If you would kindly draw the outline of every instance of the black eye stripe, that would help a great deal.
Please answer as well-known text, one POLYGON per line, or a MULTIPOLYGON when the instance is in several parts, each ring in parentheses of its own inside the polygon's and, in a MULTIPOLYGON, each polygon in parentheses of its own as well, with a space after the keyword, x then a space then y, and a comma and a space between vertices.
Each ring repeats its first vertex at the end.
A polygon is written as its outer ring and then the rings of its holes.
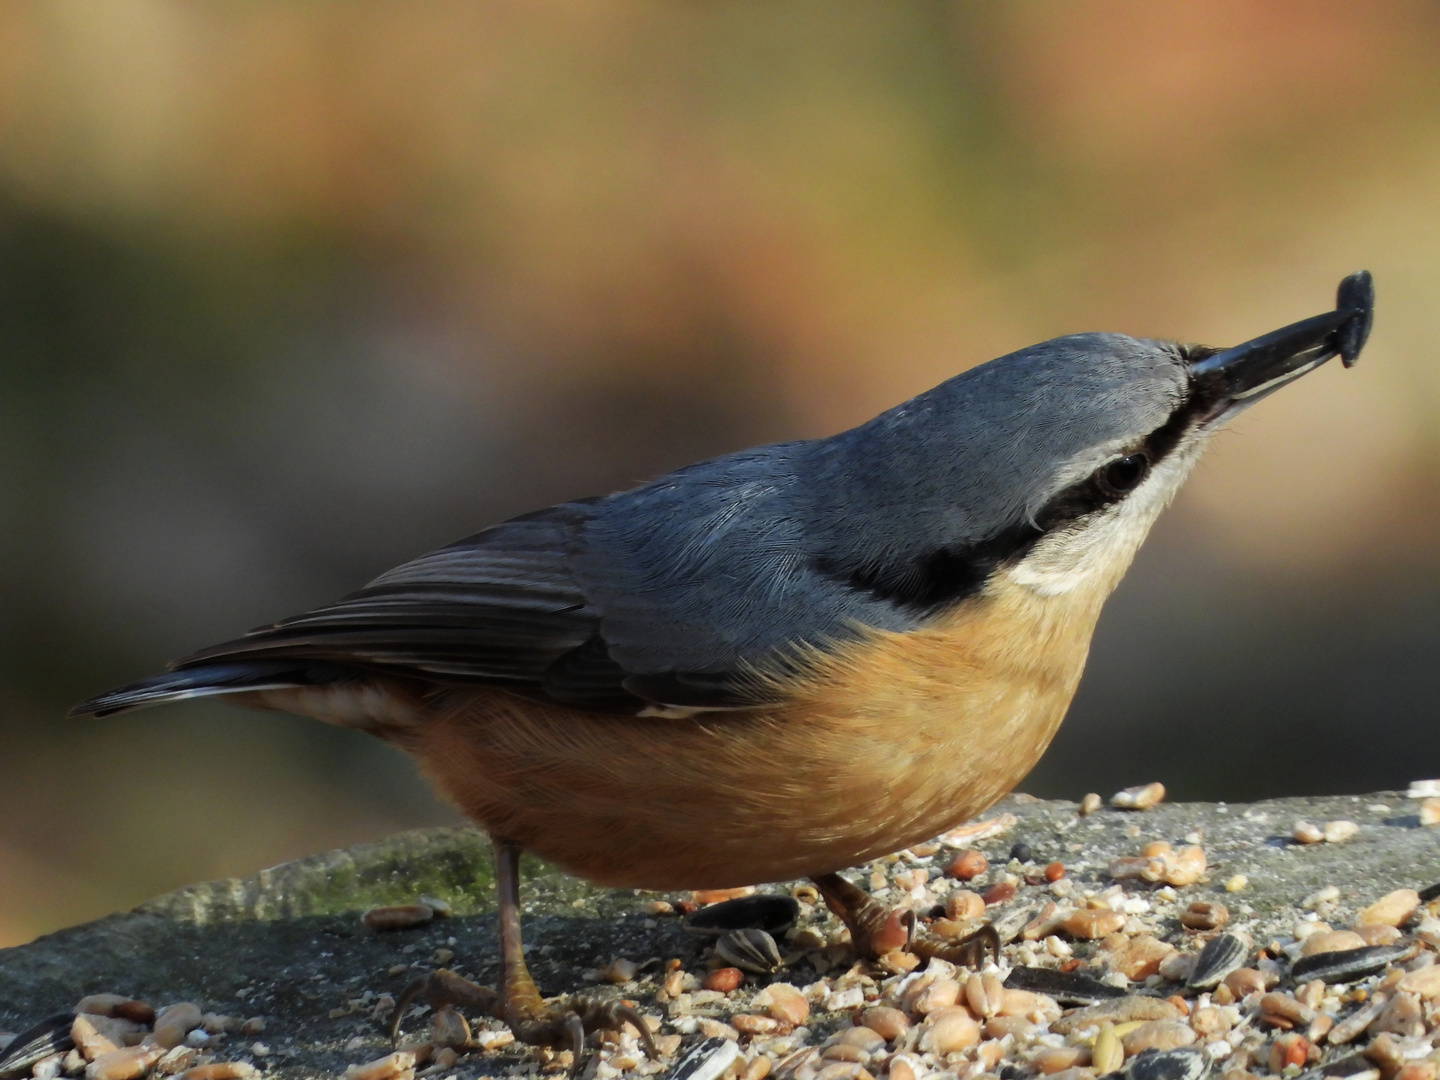
POLYGON ((1083 480, 1071 485, 1052 498, 1035 516, 1036 524, 1045 532, 1059 528, 1120 501, 1138 486, 1149 473, 1151 466, 1151 456, 1146 452, 1141 451, 1109 461, 1083 480))
POLYGON ((872 563, 846 568, 828 559, 816 559, 813 564, 818 572, 843 582, 849 587, 917 612, 935 610, 975 594, 1000 564, 1023 555, 1042 534, 1038 528, 1023 523, 987 540, 956 549, 942 548, 914 558, 886 564, 872 563))
POLYGON ((922 615, 943 609, 979 591, 998 567, 1022 560, 1046 533, 1060 529, 1122 500, 1180 443, 1197 410, 1192 400, 1179 405, 1162 425, 1148 435, 1134 452, 1109 460, 1095 472, 1054 495, 1033 517, 1017 523, 986 539, 914 554, 885 562, 844 562, 823 555, 813 558, 815 571, 848 587, 922 615))

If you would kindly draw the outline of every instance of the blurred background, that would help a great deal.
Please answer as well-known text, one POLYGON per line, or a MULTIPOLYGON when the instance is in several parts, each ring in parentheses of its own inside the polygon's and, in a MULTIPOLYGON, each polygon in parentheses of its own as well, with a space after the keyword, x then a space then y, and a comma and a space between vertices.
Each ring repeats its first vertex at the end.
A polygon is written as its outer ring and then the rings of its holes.
POLYGON ((104 721, 61 719, 73 703, 200 646, 346 593, 393 564, 509 516, 569 497, 622 488, 692 460, 762 441, 824 435, 851 425, 973 364, 1052 335, 1096 328, 1228 345, 1329 308, 1341 276, 1368 267, 1380 293, 1376 332, 1358 370, 1328 367, 1246 414, 1218 441, 1108 607, 1073 714, 1025 789, 1066 798, 1160 778, 1180 798, 1230 799, 1391 788, 1440 772, 1440 303, 1440 8, 1423 0, 1014 3, 265 2, 60 0, 0 6, 0 945, 133 904, 161 890, 451 818, 400 756, 363 736, 296 719, 198 703, 104 721))

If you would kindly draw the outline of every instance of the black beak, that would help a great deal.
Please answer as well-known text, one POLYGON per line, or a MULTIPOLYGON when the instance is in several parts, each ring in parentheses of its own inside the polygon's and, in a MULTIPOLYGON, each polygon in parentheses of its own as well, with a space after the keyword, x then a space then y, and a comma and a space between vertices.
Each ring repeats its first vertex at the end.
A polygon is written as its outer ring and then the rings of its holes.
POLYGON ((1338 355, 1346 367, 1354 366, 1368 337, 1373 315, 1373 285, 1370 273, 1362 270, 1343 279, 1338 288, 1336 310, 1297 322, 1237 346, 1205 356, 1192 362, 1189 369, 1196 389, 1215 402, 1212 419, 1227 417, 1338 355))

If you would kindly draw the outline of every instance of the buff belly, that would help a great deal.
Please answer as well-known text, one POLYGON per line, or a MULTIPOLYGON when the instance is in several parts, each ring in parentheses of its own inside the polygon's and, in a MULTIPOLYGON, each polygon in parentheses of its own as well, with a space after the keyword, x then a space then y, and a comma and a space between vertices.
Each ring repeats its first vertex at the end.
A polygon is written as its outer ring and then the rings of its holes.
POLYGON ((747 712, 712 713, 685 720, 603 716, 529 702, 499 691, 477 690, 453 698, 395 739, 418 759, 443 794, 490 833, 510 839, 571 872, 603 885, 656 889, 715 888, 794 878, 844 868, 922 841, 984 810, 1019 782, 1047 747, 1076 690, 1102 595, 1045 597, 1004 582, 944 624, 909 634, 878 633, 836 652, 816 655, 805 676, 782 685, 785 705, 747 712))

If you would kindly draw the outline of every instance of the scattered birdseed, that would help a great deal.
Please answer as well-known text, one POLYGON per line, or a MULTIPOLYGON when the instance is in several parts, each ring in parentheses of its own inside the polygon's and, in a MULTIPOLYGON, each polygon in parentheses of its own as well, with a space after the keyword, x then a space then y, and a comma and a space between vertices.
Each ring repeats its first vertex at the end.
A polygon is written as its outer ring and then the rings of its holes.
POLYGON ((1121 809, 1144 810, 1156 805, 1165 798, 1165 786, 1157 781, 1147 784, 1124 789, 1111 797, 1110 802, 1111 806, 1121 809))
POLYGON ((988 868, 988 861, 982 852, 974 849, 969 849, 958 853, 945 870, 947 876, 963 881, 970 881, 986 872, 988 868))
POLYGON ((1323 842, 1325 838, 1323 829, 1309 822, 1302 820, 1295 822, 1292 831, 1292 839, 1299 844, 1314 844, 1323 842))
POLYGON ((736 967, 722 967, 707 973, 701 983, 703 989, 727 993, 739 987, 744 980, 744 973, 736 967))
POLYGON ((1420 904, 1420 897, 1417 891, 1410 889, 1399 889, 1386 895, 1360 911, 1356 916, 1355 923, 1356 927, 1377 926, 1385 926, 1398 927, 1408 920, 1420 904))
POLYGON ((719 1037, 705 1039, 691 1047, 672 1068, 666 1080, 719 1080, 740 1057, 738 1043, 719 1037))
MULTIPOLYGON (((1048 830, 1027 817, 1023 842, 1000 839, 1017 821, 1003 814, 870 864, 859 879, 891 914, 877 932, 940 948, 960 941, 990 920, 1003 942, 1000 958, 974 971, 897 949, 872 962, 858 960, 844 930, 811 887, 638 897, 634 908, 650 917, 689 910, 683 959, 640 961, 659 938, 619 939, 594 960, 593 994, 629 999, 652 1030, 658 1057, 647 1057, 634 1030, 591 1035, 583 1058, 517 1043, 511 1031, 471 1009, 443 1007, 409 1019, 427 1040, 383 1054, 370 1023, 393 1010, 392 992, 430 966, 475 960, 465 945, 441 936, 395 949, 413 963, 374 965, 374 989, 355 984, 314 1008, 350 1026, 336 1040, 350 1059, 349 1080, 560 1077, 573 1065, 590 1080, 1086 1080, 1114 1073, 1133 1080, 1252 1080, 1275 1074, 1290 1080, 1440 1080, 1440 910, 1440 886, 1383 892, 1353 879, 1300 891, 1281 912, 1252 912, 1244 874, 1206 882, 1211 863, 1224 868, 1234 854, 1221 829, 1176 828, 1167 839, 1152 839, 1164 817, 1136 818, 1127 851, 1099 850, 1083 836, 1102 827, 1114 838, 1113 818, 1086 822, 1067 805, 1048 830), (964 861, 980 868, 969 878, 945 870, 964 861)), ((265 1022, 215 1002, 174 1003, 159 1011, 121 994, 92 994, 42 1034, 26 1033, 0 1051, 0 1075, 133 1080, 179 1076, 218 1080, 289 1071, 287 1034, 270 1031, 273 1049, 252 1044, 265 1022), (32 1043, 18 1072, 10 1048, 32 1043)), ((1345 820, 1337 806, 1317 830, 1320 842, 1362 844, 1373 829, 1345 820)), ((1271 855, 1310 863, 1327 855, 1271 845, 1271 855)), ((240 999, 259 1002, 264 988, 248 987, 240 999)), ((1267 828, 1283 840, 1289 815, 1267 828)))
POLYGON ((151 1045, 140 1045, 111 1050, 96 1057, 85 1069, 86 1080, 137 1080, 145 1075, 164 1053, 160 1047, 151 1045))
POLYGON ((1019 822, 1015 814, 1005 813, 992 818, 963 825, 940 836, 939 841, 951 847, 956 847, 974 843, 1001 835, 1019 822))
POLYGON ((1409 946, 1378 945, 1320 953, 1297 960, 1291 968, 1291 978, 1297 981, 1320 980, 1326 983, 1347 983, 1384 970, 1391 964, 1406 957, 1412 951, 1409 946))
POLYGON ((1324 907, 1332 904, 1339 899, 1340 893, 1338 887, 1330 884, 1306 896, 1301 902, 1302 909, 1309 911, 1318 911, 1324 907))
POLYGON ((245 1062, 212 1062, 193 1067, 180 1074, 179 1080, 245 1080, 256 1075, 257 1071, 253 1065, 245 1062))
POLYGON ((1228 920, 1229 912, 1225 905, 1215 901, 1193 901, 1179 917, 1181 924, 1190 930, 1212 930, 1220 928, 1228 920))
POLYGON ((407 1075, 412 1075, 419 1055, 414 1050, 400 1050, 362 1065, 353 1065, 347 1068, 344 1074, 344 1080, 390 1080, 407 1075))
POLYGON ((1252 951, 1248 942, 1238 935, 1231 933, 1222 933, 1209 941, 1202 950, 1187 981, 1188 989, 1203 990, 1213 988, 1230 973, 1242 967, 1252 951))
POLYGON ((426 924, 434 918, 435 912, 427 904, 418 904, 394 905, 373 908, 362 914, 361 921, 367 926, 378 931, 406 929, 426 924))
POLYGON ((778 971, 783 965, 783 959, 774 938, 763 930, 756 929, 731 930, 718 938, 714 946, 716 955, 729 964, 744 971, 763 975, 778 971))
POLYGON ((626 958, 616 958, 599 970, 598 974, 601 981, 617 985, 623 985, 634 980, 639 970, 639 965, 633 961, 626 958))
MULTIPOLYGON (((800 904, 797 898, 764 894, 756 894, 729 899, 700 908, 685 916, 682 925, 691 932, 703 935, 719 935, 733 930, 748 929, 763 930, 773 935, 782 933, 794 925, 800 913, 800 904)), ((820 898, 816 895, 812 903, 820 898)))
POLYGON ((1357 823, 1347 820, 1328 821, 1323 827, 1323 838, 1328 843, 1342 843, 1352 839, 1359 833, 1359 827, 1357 823))

